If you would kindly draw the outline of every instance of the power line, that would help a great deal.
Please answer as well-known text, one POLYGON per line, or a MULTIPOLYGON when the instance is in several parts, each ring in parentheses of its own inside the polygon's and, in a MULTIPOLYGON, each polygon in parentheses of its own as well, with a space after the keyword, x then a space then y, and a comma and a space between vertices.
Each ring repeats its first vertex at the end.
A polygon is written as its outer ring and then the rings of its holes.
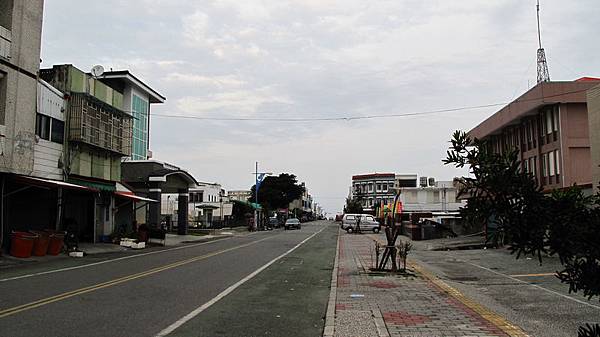
POLYGON ((407 117, 428 115, 480 109, 507 105, 512 103, 534 101, 565 95, 583 92, 585 92, 589 89, 582 89, 568 92, 563 92, 552 95, 543 95, 539 97, 526 99, 522 99, 510 102, 501 102, 488 104, 441 109, 425 111, 420 111, 391 114, 381 114, 358 116, 325 117, 303 118, 283 118, 249 117, 224 117, 202 116, 187 115, 167 114, 159 114, 151 113, 150 116, 154 116, 164 118, 189 119, 193 120, 216 121, 230 121, 253 122, 320 122, 343 121, 363 120, 407 117))

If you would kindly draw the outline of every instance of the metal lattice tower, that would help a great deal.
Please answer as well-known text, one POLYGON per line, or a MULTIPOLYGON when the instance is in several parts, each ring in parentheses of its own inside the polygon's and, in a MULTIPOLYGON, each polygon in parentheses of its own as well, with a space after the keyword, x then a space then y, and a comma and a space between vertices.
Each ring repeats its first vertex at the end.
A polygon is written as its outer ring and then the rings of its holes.
POLYGON ((538 37, 539 47, 537 51, 537 83, 544 82, 550 82, 550 77, 544 48, 542 46, 541 39, 541 35, 539 14, 540 8, 539 4, 539 0, 537 2, 537 19, 538 37))

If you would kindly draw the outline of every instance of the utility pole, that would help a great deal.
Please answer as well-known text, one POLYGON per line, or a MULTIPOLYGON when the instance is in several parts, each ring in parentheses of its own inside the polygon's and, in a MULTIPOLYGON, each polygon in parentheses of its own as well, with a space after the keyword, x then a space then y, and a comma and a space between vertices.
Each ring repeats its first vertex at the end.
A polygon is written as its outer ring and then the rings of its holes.
MULTIPOLYGON (((253 173, 255 176, 255 202, 258 208, 259 204, 259 189, 260 185, 266 176, 271 174, 273 173, 267 172, 258 172, 258 162, 255 162, 255 172, 253 173)), ((254 213, 254 229, 258 229, 259 212, 257 208, 255 208, 254 213)))

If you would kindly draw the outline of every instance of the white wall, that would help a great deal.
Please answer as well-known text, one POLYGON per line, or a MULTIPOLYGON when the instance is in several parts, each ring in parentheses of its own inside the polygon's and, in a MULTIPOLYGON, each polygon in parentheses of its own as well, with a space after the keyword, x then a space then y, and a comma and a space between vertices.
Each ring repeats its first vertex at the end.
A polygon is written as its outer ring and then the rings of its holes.
MULTIPOLYGON (((56 180, 63 180, 63 170, 58 166, 63 157, 63 145, 36 137, 34 148, 34 170, 32 175, 38 177, 56 180)), ((40 80, 37 86, 37 112, 59 120, 64 121, 64 101, 62 93, 45 82, 40 80)))

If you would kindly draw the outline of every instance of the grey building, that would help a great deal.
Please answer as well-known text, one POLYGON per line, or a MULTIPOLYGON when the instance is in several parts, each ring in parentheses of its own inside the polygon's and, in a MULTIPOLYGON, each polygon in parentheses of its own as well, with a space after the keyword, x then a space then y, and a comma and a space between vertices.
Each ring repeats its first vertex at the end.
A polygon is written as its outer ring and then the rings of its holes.
POLYGON ((43 4, 42 0, 2 0, 0 4, 0 166, 0 172, 15 173, 28 175, 32 173, 33 169, 35 134, 37 75, 39 69, 43 4))
POLYGON ((374 173, 370 174, 352 175, 352 197, 361 199, 363 204, 363 211, 374 211, 375 206, 382 204, 392 204, 395 195, 394 188, 396 177, 395 173, 374 173))

